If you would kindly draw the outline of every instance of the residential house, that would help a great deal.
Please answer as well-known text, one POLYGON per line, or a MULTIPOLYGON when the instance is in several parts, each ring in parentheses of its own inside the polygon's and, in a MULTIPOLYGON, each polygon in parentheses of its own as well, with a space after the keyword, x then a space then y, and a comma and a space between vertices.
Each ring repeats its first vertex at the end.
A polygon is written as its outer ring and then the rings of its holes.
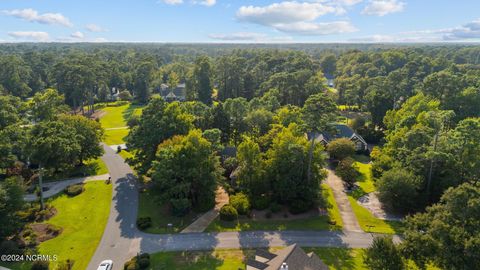
MULTIPOLYGON (((340 138, 346 138, 354 142, 357 151, 365 151, 368 149, 368 145, 366 141, 362 137, 362 136, 358 134, 348 126, 343 124, 334 124, 332 132, 326 132, 326 131, 319 133, 314 133, 313 136, 315 136, 315 140, 317 143, 321 143, 326 147, 330 141, 340 138)), ((312 134, 309 134, 309 139, 311 139, 312 134)))
POLYGON ((185 101, 186 99, 186 88, 185 83, 181 83, 183 84, 179 84, 173 89, 172 89, 166 84, 161 84, 159 88, 157 89, 159 92, 161 97, 165 100, 169 102, 178 101, 185 101))
POLYGON ((256 251, 255 258, 247 261, 246 269, 249 270, 328 270, 328 267, 315 253, 311 252, 307 254, 304 250, 295 244, 294 244, 274 253, 271 253, 265 250, 260 249, 256 251))

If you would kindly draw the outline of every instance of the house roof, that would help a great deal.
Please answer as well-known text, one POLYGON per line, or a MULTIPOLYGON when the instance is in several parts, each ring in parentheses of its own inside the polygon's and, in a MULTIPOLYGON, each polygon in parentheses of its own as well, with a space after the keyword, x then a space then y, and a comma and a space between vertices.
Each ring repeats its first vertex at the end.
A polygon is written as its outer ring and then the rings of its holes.
POLYGON ((317 142, 319 142, 323 141, 327 142, 340 138, 344 138, 353 139, 351 138, 356 137, 360 140, 366 144, 365 140, 358 134, 353 131, 350 127, 344 124, 334 124, 332 127, 333 132, 325 131, 324 131, 320 133, 308 134, 308 138, 311 139, 314 135, 316 143, 317 142))
POLYGON ((259 254, 260 257, 265 258, 262 255, 273 257, 272 259, 264 263, 256 261, 250 261, 246 264, 253 267, 258 269, 267 270, 279 270, 283 263, 287 264, 289 269, 300 270, 327 270, 328 266, 324 264, 321 260, 317 255, 313 253, 307 254, 300 247, 295 244, 293 244, 273 254, 266 252, 260 251, 261 255, 259 254), (265 268, 260 268, 266 266, 265 268))

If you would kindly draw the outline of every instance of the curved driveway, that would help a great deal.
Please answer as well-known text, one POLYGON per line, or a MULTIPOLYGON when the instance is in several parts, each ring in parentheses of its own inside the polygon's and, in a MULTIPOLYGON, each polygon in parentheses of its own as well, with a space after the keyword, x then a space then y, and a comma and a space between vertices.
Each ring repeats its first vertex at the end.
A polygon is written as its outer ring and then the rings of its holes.
MULTIPOLYGON (((373 235, 362 232, 345 231, 341 232, 319 231, 263 231, 241 232, 206 233, 165 234, 161 235, 143 233, 136 229, 136 222, 138 203, 138 191, 133 172, 120 156, 108 146, 104 145, 105 154, 102 158, 106 164, 112 178, 113 192, 109 219, 102 238, 96 251, 89 264, 88 269, 95 270, 102 260, 109 259, 114 260, 114 269, 123 269, 123 263, 140 252, 176 251, 191 250, 211 250, 217 248, 254 248, 274 246, 283 246, 293 243, 297 243, 301 246, 318 247, 336 247, 367 248, 371 243, 373 235)), ((395 240, 399 242, 399 238, 395 236, 395 240)))

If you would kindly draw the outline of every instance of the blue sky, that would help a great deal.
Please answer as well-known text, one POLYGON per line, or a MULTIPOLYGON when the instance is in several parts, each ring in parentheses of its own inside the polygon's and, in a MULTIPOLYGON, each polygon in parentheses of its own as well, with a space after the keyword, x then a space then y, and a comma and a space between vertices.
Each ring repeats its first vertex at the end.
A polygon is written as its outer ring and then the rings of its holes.
POLYGON ((480 42, 480 0, 301 0, 293 1, 267 0, 92 0, 70 1, 48 0, 0 0, 0 42, 36 41, 49 42, 124 42, 247 42, 437 42, 480 42))

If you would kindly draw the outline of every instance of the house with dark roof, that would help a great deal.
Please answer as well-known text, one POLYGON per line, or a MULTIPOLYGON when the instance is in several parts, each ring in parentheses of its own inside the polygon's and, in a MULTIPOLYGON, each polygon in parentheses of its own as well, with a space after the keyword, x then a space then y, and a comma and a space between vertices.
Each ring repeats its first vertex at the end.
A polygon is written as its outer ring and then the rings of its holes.
POLYGON ((247 261, 246 269, 249 270, 329 270, 328 266, 315 254, 313 252, 307 253, 301 248, 295 244, 294 244, 274 253, 271 253, 265 250, 260 249, 256 251, 255 258, 247 261))
POLYGON ((181 83, 183 84, 179 84, 173 89, 172 89, 166 84, 161 84, 159 88, 157 89, 163 99, 169 102, 178 101, 185 101, 186 97, 186 87, 185 83, 181 83))
POLYGON ((361 135, 358 134, 352 129, 348 126, 343 124, 334 124, 332 129, 333 130, 329 132, 325 131, 320 133, 312 133, 307 136, 310 140, 312 135, 315 137, 315 142, 321 143, 326 147, 330 141, 341 138, 346 138, 352 141, 355 145, 356 151, 365 151, 368 149, 368 145, 361 135))

